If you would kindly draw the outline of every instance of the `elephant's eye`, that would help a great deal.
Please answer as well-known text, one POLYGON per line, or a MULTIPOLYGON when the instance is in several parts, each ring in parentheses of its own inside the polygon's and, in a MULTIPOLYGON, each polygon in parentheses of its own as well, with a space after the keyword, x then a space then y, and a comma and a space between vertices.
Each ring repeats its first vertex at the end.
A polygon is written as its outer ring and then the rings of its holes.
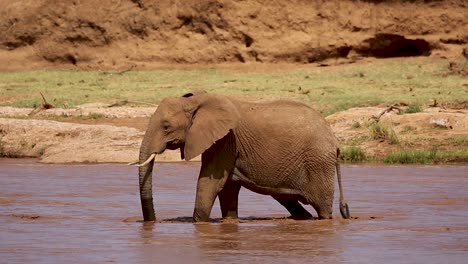
POLYGON ((163 123, 163 126, 162 127, 165 132, 169 132, 171 128, 170 124, 168 123, 163 123))

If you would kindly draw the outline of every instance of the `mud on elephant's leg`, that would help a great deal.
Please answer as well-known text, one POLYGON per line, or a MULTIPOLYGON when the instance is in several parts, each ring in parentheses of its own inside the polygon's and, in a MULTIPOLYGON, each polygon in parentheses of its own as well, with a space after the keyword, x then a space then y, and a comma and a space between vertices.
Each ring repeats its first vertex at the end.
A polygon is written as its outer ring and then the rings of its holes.
POLYGON ((197 189, 195 202, 195 206, 193 214, 193 222, 208 222, 211 211, 215 200, 218 193, 219 179, 214 179, 210 177, 200 176, 197 183, 197 189))
POLYGON ((313 216, 300 204, 298 200, 285 198, 283 197, 274 196, 272 197, 276 200, 288 210, 291 215, 291 218, 297 220, 304 220, 313 219, 313 216))
POLYGON ((232 181, 227 181, 225 184, 223 189, 219 192, 218 196, 223 219, 229 218, 230 219, 238 219, 238 197, 241 186, 240 182, 232 181))

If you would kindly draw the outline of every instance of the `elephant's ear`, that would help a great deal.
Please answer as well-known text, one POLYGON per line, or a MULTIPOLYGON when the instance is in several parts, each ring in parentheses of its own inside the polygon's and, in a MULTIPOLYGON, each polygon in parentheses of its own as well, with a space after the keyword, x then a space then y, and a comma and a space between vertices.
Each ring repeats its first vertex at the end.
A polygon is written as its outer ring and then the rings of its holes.
POLYGON ((194 101, 194 107, 189 111, 192 117, 191 125, 188 129, 186 136, 184 151, 184 156, 187 161, 199 155, 212 146, 215 142, 228 134, 230 130, 238 126, 239 118, 239 114, 235 105, 230 100, 225 97, 206 94, 189 98, 194 101))

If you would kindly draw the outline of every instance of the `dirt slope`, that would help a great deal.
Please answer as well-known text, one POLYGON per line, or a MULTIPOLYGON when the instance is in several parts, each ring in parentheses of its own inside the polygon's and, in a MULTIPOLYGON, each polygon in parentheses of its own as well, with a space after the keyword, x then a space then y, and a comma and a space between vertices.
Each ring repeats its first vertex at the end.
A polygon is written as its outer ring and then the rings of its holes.
POLYGON ((241 1, 215 0, 180 1, 162 0, 129 0, 17 1, 0 0, 0 62, 0 70, 12 70, 51 67, 57 68, 78 67, 82 69, 115 68, 124 68, 134 65, 140 68, 150 68, 173 63, 198 64, 235 62, 288 62, 311 63, 329 58, 346 57, 352 60, 359 56, 402 56, 434 54, 434 50, 447 51, 454 56, 461 56, 463 48, 468 41, 468 4, 464 0, 440 1, 241 1), (407 41, 404 37, 414 40, 418 41, 407 41))

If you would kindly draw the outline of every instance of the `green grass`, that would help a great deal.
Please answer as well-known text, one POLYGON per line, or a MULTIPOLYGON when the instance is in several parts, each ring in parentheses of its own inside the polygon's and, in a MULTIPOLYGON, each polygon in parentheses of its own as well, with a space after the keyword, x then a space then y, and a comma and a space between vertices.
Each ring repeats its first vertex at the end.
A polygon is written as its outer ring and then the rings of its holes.
POLYGON ((403 112, 405 114, 409 114, 422 112, 422 108, 421 105, 417 104, 412 104, 408 106, 403 112))
POLYGON ((298 65, 297 68, 289 66, 283 71, 279 65, 273 69, 258 70, 253 65, 239 71, 226 69, 162 70, 132 71, 121 74, 114 72, 57 70, 9 72, 0 73, 0 106, 33 107, 41 104, 40 91, 44 93, 49 102, 59 108, 65 104, 71 107, 79 104, 96 102, 113 103, 123 100, 128 100, 132 102, 158 104, 162 98, 169 96, 179 96, 190 90, 204 89, 210 92, 248 96, 267 99, 278 98, 292 98, 312 105, 326 115, 352 107, 377 105, 383 103, 393 103, 404 102, 409 104, 420 105, 435 99, 439 102, 458 102, 467 97, 467 90, 461 88, 465 82, 461 76, 447 74, 447 60, 427 59, 404 59, 378 60, 372 63, 353 64, 336 67, 321 67, 298 65), (405 78, 411 74, 412 78, 405 78))
POLYGON ((433 163, 437 152, 435 149, 430 151, 424 150, 399 150, 395 152, 388 154, 384 159, 384 163, 395 164, 429 164, 433 163))
POLYGON ((368 158, 364 151, 359 147, 353 146, 349 147, 345 147, 340 149, 340 160, 344 161, 345 162, 350 162, 354 163, 359 162, 363 162, 368 161, 368 158))
POLYGON ((468 163, 468 149, 464 149, 451 151, 440 151, 437 153, 436 162, 443 163, 457 162, 458 163, 468 163))
POLYGON ((395 164, 428 164, 439 163, 462 162, 468 162, 468 151, 467 149, 452 151, 439 151, 435 146, 430 150, 399 150, 395 152, 388 154, 384 159, 384 163, 395 164))

